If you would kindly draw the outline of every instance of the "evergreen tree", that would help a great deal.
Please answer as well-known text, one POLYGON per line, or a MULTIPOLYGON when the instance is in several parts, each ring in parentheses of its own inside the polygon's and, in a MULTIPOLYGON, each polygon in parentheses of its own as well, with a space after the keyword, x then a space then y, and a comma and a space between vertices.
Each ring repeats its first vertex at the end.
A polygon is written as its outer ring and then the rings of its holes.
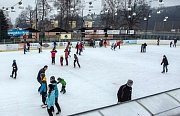
POLYGON ((1 9, 0 12, 0 41, 4 39, 8 39, 8 23, 3 11, 1 9))

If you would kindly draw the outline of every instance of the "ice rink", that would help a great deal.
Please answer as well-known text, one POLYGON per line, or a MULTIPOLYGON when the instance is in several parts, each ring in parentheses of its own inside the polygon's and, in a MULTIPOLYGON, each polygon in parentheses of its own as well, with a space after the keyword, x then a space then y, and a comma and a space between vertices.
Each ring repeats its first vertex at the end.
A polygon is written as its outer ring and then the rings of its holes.
MULTIPOLYGON (((60 55, 64 55, 64 49, 57 49, 58 53, 56 55, 56 64, 51 66, 51 57, 50 50, 44 50, 40 55, 37 50, 33 50, 24 55, 23 51, 7 52, 0 52, 0 89, 1 87, 0 96, 0 116, 48 116, 46 109, 41 109, 41 97, 37 90, 40 85, 37 81, 37 75, 39 70, 45 65, 49 66, 45 76, 48 78, 48 84, 50 76, 52 76, 64 78, 67 83, 67 94, 60 94, 59 99, 59 103, 62 111, 61 116, 65 116, 76 113, 113 104, 118 102, 116 95, 119 88, 122 84, 125 84, 128 79, 132 79, 134 82, 133 86, 132 99, 134 99, 169 90, 180 87, 180 47, 175 48, 171 48, 168 46, 161 46, 147 45, 147 53, 140 53, 140 45, 127 45, 113 51, 109 48, 85 48, 81 56, 79 56, 79 61, 81 66, 80 70, 78 67, 74 68, 73 64, 75 49, 72 48, 71 56, 69 59, 69 66, 60 66, 59 59, 60 55), (164 74, 161 73, 162 69, 161 62, 163 54, 167 56, 169 63, 169 72, 164 74), (16 80, 11 78, 10 76, 12 69, 11 65, 15 58, 18 66, 18 74, 16 80)), ((61 89, 61 85, 58 84, 59 90, 61 89)))

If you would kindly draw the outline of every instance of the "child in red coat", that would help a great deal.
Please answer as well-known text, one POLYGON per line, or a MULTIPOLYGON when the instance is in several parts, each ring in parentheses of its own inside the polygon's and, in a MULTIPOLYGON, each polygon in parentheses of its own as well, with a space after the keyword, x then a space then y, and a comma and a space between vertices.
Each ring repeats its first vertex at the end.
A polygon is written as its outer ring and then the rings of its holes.
POLYGON ((51 52, 52 64, 55 64, 55 56, 57 52, 54 47, 53 50, 51 52))
POLYGON ((63 62, 64 58, 62 54, 60 57, 60 62, 61 66, 63 66, 63 62))

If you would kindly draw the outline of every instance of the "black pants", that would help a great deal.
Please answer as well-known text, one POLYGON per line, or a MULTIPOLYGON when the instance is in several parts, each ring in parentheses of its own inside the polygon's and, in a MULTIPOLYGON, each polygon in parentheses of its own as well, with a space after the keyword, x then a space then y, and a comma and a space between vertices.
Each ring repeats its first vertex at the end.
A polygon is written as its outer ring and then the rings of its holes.
POLYGON ((60 111, 61 113, 61 109, 58 103, 58 98, 55 98, 55 105, 59 113, 60 111))
POLYGON ((17 74, 17 70, 13 70, 12 73, 11 77, 12 75, 12 79, 13 78, 17 79, 16 78, 17 74), (14 77, 13 76, 15 73, 15 77, 14 77))
POLYGON ((41 48, 38 49, 40 54, 41 51, 41 48))
POLYGON ((26 49, 24 47, 24 54, 26 54, 26 49))
POLYGON ((46 104, 46 96, 47 96, 46 92, 42 92, 42 101, 45 106, 46 104))
POLYGON ((68 58, 65 58, 66 62, 67 67, 68 65, 68 58))
POLYGON ((176 43, 174 43, 173 47, 176 47, 176 43))
POLYGON ((49 110, 47 107, 47 109, 49 116, 53 116, 54 108, 52 105, 49 110))
POLYGON ((52 57, 52 64, 55 64, 55 57, 52 57))
POLYGON ((74 60, 74 69, 76 66, 76 61, 80 69, 80 65, 78 60, 74 60))
POLYGON ((167 65, 163 65, 163 72, 166 72, 164 71, 168 72, 168 70, 167 65))
POLYGON ((59 91, 64 93, 62 94, 66 93, 65 87, 67 86, 62 86, 61 91, 59 91))
POLYGON ((78 54, 79 49, 77 48, 76 54, 78 54))

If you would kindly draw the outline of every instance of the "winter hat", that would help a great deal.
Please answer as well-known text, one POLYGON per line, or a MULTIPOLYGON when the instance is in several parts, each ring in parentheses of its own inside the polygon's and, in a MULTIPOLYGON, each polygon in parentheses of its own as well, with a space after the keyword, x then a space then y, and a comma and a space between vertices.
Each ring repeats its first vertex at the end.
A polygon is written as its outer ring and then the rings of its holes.
POLYGON ((128 80, 127 82, 127 86, 131 87, 133 85, 133 81, 132 80, 128 80))
POLYGON ((62 80, 62 78, 58 77, 57 79, 58 81, 62 80))
POLYGON ((53 75, 52 77, 51 75, 50 80, 51 83, 55 81, 55 77, 53 75))
POLYGON ((16 60, 13 60, 13 62, 16 62, 16 60))

